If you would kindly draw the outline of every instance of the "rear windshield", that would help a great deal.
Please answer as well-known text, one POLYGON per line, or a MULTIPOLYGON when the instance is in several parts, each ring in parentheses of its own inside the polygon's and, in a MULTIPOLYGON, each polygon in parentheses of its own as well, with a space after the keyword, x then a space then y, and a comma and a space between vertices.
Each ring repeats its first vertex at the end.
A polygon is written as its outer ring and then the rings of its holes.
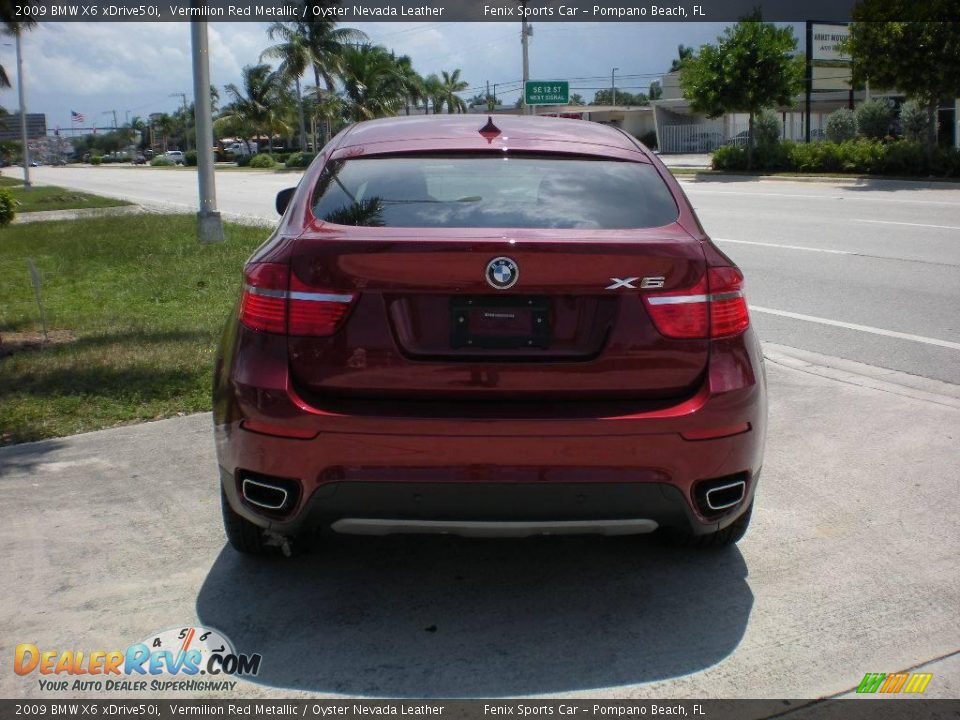
POLYGON ((666 184, 651 165, 637 162, 557 157, 492 157, 467 155, 450 157, 424 156, 402 156, 358 158, 327 163, 314 193, 313 210, 315 217, 335 224, 382 227, 529 228, 613 229, 657 227, 675 222, 679 211, 666 184))

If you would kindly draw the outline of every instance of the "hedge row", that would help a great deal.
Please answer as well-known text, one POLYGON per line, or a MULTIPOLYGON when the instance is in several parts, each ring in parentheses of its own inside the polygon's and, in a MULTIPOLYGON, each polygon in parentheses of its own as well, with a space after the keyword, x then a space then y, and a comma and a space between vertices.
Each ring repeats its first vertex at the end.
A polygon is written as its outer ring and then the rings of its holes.
MULTIPOLYGON (((840 143, 827 142, 797 143, 789 141, 759 146, 754 149, 753 170, 810 173, 848 173, 896 176, 911 176, 960 177, 960 150, 949 148, 937 148, 930 157, 921 143, 907 140, 887 142, 861 138, 840 143)), ((713 153, 712 166, 714 170, 747 171, 747 149, 739 146, 723 146, 713 153)))

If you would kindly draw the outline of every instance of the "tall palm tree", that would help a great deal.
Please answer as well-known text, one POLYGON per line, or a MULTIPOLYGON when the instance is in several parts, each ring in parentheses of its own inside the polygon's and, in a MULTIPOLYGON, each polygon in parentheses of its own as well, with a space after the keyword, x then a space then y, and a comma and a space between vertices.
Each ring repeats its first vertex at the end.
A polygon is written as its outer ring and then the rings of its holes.
POLYGON ((424 111, 428 114, 432 103, 434 113, 442 112, 445 99, 443 84, 436 74, 431 73, 424 80, 423 85, 424 89, 422 99, 424 106, 424 111))
POLYGON ((397 67, 397 74, 403 86, 405 113, 409 116, 411 107, 416 107, 418 103, 422 100, 425 93, 424 80, 416 71, 413 67, 411 58, 405 54, 394 59, 397 67))
POLYGON ((223 126, 233 124, 241 127, 249 150, 249 138, 254 135, 266 134, 268 138, 268 148, 272 153, 272 136, 278 125, 278 118, 281 113, 283 101, 283 86, 277 73, 267 63, 243 67, 242 73, 242 88, 231 83, 224 88, 231 101, 214 124, 223 126))
POLYGON ((279 42, 263 51, 260 56, 261 62, 265 57, 281 60, 278 70, 281 76, 294 83, 298 115, 301 151, 306 149, 306 128, 303 99, 301 87, 301 77, 312 64, 313 57, 306 30, 301 24, 294 22, 275 22, 267 30, 268 37, 279 42))
MULTIPOLYGON (((311 55, 311 64, 314 72, 315 84, 319 87, 322 80, 328 91, 333 91, 340 67, 340 57, 345 47, 352 43, 365 43, 369 39, 364 32, 351 28, 336 28, 336 22, 328 19, 298 21, 306 36, 311 55)), ((321 10, 327 10, 340 5, 340 0, 304 0, 305 10, 305 17, 322 18, 321 10)))
POLYGON ((443 101, 447 106, 449 113, 457 112, 460 113, 467 111, 467 106, 465 102, 457 93, 462 92, 469 87, 468 83, 460 79, 461 70, 457 69, 450 73, 443 71, 441 72, 442 78, 441 84, 443 101))
MULTIPOLYGON (((22 31, 34 28, 37 23, 32 19, 17 16, 21 6, 33 4, 29 0, 25 2, 15 2, 11 0, 0 0, 0 22, 3 26, 2 34, 13 36, 19 35, 22 31)), ((8 88, 12 85, 5 69, 0 64, 0 88, 8 88)))
POLYGON ((694 50, 692 47, 687 47, 681 43, 677 49, 678 57, 673 59, 671 65, 670 72, 674 72, 679 70, 685 60, 693 56, 694 50))

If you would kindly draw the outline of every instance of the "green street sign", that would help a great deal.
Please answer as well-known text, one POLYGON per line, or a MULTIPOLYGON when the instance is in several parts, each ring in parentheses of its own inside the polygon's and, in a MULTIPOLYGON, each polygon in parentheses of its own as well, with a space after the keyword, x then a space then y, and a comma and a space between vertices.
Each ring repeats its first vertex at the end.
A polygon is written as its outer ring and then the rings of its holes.
POLYGON ((569 103, 569 81, 526 81, 524 98, 527 105, 565 105, 569 103))

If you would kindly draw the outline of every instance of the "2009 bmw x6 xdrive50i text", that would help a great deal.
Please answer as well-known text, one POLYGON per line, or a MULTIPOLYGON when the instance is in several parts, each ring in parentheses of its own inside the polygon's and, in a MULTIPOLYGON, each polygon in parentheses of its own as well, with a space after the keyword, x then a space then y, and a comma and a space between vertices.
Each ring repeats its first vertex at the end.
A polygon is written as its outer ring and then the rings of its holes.
POLYGON ((766 417, 765 382, 760 346, 749 321, 741 272, 706 236, 681 188, 656 156, 616 128, 581 121, 547 118, 452 116, 398 118, 360 123, 345 129, 324 148, 296 189, 278 195, 281 225, 245 266, 242 295, 222 339, 215 370, 215 424, 226 531, 232 546, 246 553, 291 546, 320 528, 349 533, 446 532, 467 535, 519 535, 584 532, 622 534, 661 531, 686 543, 712 545, 736 542, 747 529, 762 462, 766 417))

